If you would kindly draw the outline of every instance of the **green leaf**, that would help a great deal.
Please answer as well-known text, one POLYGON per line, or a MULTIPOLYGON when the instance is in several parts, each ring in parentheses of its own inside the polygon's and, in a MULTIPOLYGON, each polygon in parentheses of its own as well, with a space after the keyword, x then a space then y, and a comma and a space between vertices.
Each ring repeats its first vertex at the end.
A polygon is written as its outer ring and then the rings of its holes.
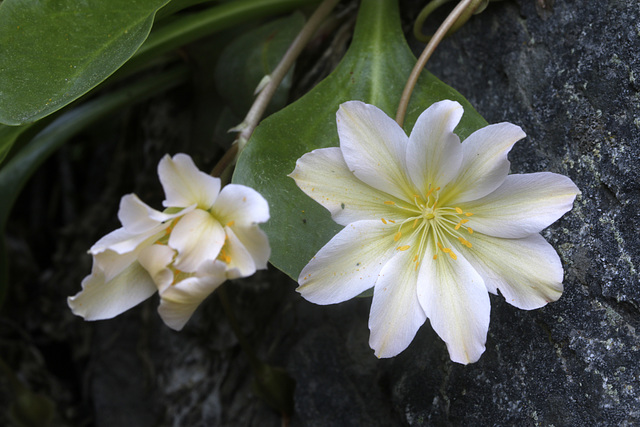
MULTIPOLYGON (((271 218, 263 227, 269 237, 272 250, 271 263, 296 281, 301 270, 317 251, 342 228, 330 219, 328 211, 304 194, 287 175, 293 170, 297 159, 313 149, 339 145, 335 117, 339 104, 349 100, 361 100, 377 106, 393 118, 406 81, 416 61, 404 38, 400 22, 397 0, 362 0, 353 40, 347 53, 334 72, 301 99, 263 121, 254 133, 238 162, 233 181, 255 188, 270 202, 271 218)), ((412 96, 404 129, 409 132, 419 114, 434 102, 444 99, 455 99, 463 105, 465 113, 456 131, 462 139, 487 123, 459 93, 424 71, 412 96)))
POLYGON ((61 108, 87 92, 108 77, 132 56, 148 36, 156 11, 170 0, 40 0, 4 0, 0 5, 0 105, 0 123, 16 125, 35 121, 61 108))
POLYGON ((129 106, 134 102, 142 100, 158 92, 169 89, 185 82, 188 74, 185 67, 179 67, 159 75, 148 78, 128 87, 123 87, 119 91, 108 94, 84 104, 63 114, 41 131, 18 152, 0 171, 0 221, 0 233, 4 228, 10 211, 19 193, 29 178, 35 171, 41 163, 70 138, 87 127, 106 116, 129 106))
MULTIPOLYGON (((216 86, 220 94, 235 114, 240 117, 244 116, 250 108, 255 96, 254 91, 264 76, 271 74, 290 45, 304 25, 304 16, 298 12, 287 17, 273 21, 241 35, 227 46, 220 56, 215 72, 216 86)), ((291 84, 292 68, 278 88, 269 107, 272 112, 284 107, 291 84)))
POLYGON ((0 162, 1 164, 17 139, 22 133, 31 127, 31 124, 20 126, 8 126, 0 124, 0 162))

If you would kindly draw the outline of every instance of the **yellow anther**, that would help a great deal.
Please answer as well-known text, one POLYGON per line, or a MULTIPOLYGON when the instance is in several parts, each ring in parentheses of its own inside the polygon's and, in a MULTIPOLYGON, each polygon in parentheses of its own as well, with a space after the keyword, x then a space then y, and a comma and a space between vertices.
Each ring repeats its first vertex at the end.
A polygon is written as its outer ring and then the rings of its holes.
POLYGON ((388 220, 388 222, 393 223, 397 222, 394 220, 390 220, 392 219, 388 220))
POLYGON ((412 228, 415 228, 417 225, 419 218, 416 218, 414 221, 412 228))
POLYGON ((470 220, 464 219, 463 219, 454 227, 455 229, 456 230, 457 230, 464 224, 470 220))
POLYGON ((454 260, 457 260, 457 257, 455 253, 451 252, 449 252, 450 257, 454 260))
POLYGON ((463 210, 461 208, 457 207, 455 207, 455 211, 459 214, 462 214, 463 212, 463 210))
POLYGON ((467 230, 469 234, 473 234, 473 229, 471 227, 467 227, 467 230))
POLYGON ((233 221, 228 222, 226 225, 226 226, 231 227, 235 224, 235 221, 231 220, 233 221))
POLYGON ((418 256, 417 253, 414 257, 413 262, 416 262, 418 260, 418 256))
POLYGON ((463 238, 461 237, 459 237, 460 242, 465 246, 469 248, 473 247, 472 246, 472 244, 463 238))
POLYGON ((441 243, 438 242, 437 245, 439 249, 443 250, 443 245, 442 247, 441 243))
POLYGON ((465 215, 468 217, 472 216, 474 214, 470 212, 466 212, 465 215))
POLYGON ((413 271, 417 271, 419 265, 419 261, 416 262, 415 270, 413 271))
POLYGON ((436 253, 434 256, 433 254, 433 259, 436 260, 438 256, 437 255, 436 253))
POLYGON ((395 205, 395 202, 391 201, 385 201, 384 204, 389 205, 395 205))
POLYGON ((400 238, 402 234, 399 230, 394 236, 394 241, 396 241, 397 242, 400 238))
POLYGON ((433 193, 434 189, 432 188, 433 189, 429 189, 426 195, 427 198, 433 193))
POLYGON ((438 187, 434 190, 437 191, 438 191, 442 188, 440 187, 438 187))
POLYGON ((410 245, 402 245, 404 246, 397 247, 396 250, 403 251, 405 251, 410 248, 410 245))
POLYGON ((383 218, 381 218, 381 221, 384 222, 382 223, 386 225, 387 223, 387 221, 383 218))

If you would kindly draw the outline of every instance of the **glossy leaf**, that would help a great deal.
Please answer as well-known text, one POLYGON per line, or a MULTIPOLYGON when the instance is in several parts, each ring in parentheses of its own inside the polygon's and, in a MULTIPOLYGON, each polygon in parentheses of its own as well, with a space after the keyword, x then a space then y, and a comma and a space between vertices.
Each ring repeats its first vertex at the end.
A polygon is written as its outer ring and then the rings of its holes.
MULTIPOLYGON (((255 98, 254 91, 264 76, 270 74, 277 65, 291 43, 304 25, 304 18, 302 14, 296 13, 286 17, 270 22, 242 35, 233 41, 225 48, 220 56, 215 72, 216 86, 220 94, 225 100, 227 104, 237 116, 242 117, 246 114, 255 98)), ((290 85, 293 67, 282 82, 275 94, 269 107, 272 112, 285 106, 290 85)))
MULTIPOLYGON (((332 221, 328 212, 297 188, 293 180, 287 176, 294 168, 297 159, 313 149, 339 145, 335 117, 339 104, 349 100, 360 100, 376 105, 394 118, 402 90, 416 60, 405 41, 400 22, 397 0, 362 0, 353 40, 347 53, 334 72, 298 101, 266 119, 258 126, 238 162, 233 181, 253 187, 268 199, 271 211, 271 220, 262 227, 269 236, 272 249, 271 263, 295 280, 304 266, 326 242, 342 228, 332 221)), ((487 123, 460 94, 427 72, 424 72, 413 94, 405 123, 405 130, 409 132, 419 114, 434 102, 444 99, 455 99, 463 105, 465 113, 456 131, 462 139, 487 123)))
POLYGON ((0 122, 11 125, 17 125, 37 120, 61 108, 85 93, 108 77, 133 55, 148 36, 156 11, 170 0, 40 0, 4 0, 0 5, 0 101, 0 122))

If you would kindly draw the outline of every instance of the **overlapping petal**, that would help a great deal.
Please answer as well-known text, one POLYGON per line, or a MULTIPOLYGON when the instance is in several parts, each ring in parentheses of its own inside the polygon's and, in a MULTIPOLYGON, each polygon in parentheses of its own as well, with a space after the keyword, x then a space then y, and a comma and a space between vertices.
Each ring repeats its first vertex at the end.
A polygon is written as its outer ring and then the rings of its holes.
POLYGON ((156 286, 147 272, 138 262, 134 262, 114 277, 107 281, 103 271, 94 265, 91 275, 87 276, 82 283, 82 290, 77 294, 68 298, 68 304, 74 314, 82 317, 86 320, 99 320, 112 318, 135 306, 150 297, 156 290, 156 286))
POLYGON ((195 311, 202 302, 226 280, 225 271, 226 267, 224 263, 220 261, 206 261, 200 268, 196 275, 185 279, 173 285, 166 288, 160 293, 161 301, 157 311, 166 325, 175 330, 180 331, 192 316, 195 311))
MULTIPOLYGON (((419 272, 417 292, 420 303, 437 334, 445 341, 452 361, 464 364, 472 363, 478 360, 484 351, 489 322, 490 304, 488 293, 481 277, 460 252, 455 260, 441 252, 437 259, 425 257, 419 272)), ((436 253, 436 249, 431 242, 428 253, 436 253)))
POLYGON ((413 186, 404 172, 406 168, 406 153, 408 138, 400 126, 377 107, 358 101, 352 101, 341 104, 337 114, 337 127, 340 140, 340 147, 346 163, 356 177, 372 187, 409 202, 412 200, 406 194, 414 194, 413 186))
POLYGON ((352 298, 373 287, 381 270, 389 257, 395 250, 396 245, 392 238, 394 230, 385 225, 380 221, 358 221, 347 226, 329 241, 316 255, 301 272, 298 281, 300 285, 297 290, 304 298, 314 303, 324 305, 342 302, 352 298))
POLYGON ((195 207, 195 205, 182 209, 178 213, 169 214, 161 212, 150 207, 139 199, 137 195, 133 194, 129 194, 122 197, 118 214, 118 218, 126 231, 132 234, 142 234, 158 227, 163 223, 192 211, 195 207))
POLYGON ((369 320, 369 326, 371 333, 369 343, 374 350, 377 357, 382 358, 393 357, 408 347, 418 330, 424 323, 427 317, 418 299, 416 288, 418 273, 412 260, 413 253, 397 252, 384 266, 375 285, 369 320))
POLYGON ((212 261, 216 259, 225 241, 225 233, 222 225, 206 211, 197 209, 182 217, 174 227, 169 238, 168 245, 177 250, 178 254, 175 259, 174 264, 177 269, 188 272, 195 272, 200 264, 206 260, 212 261))
POLYGON ((401 202, 400 200, 389 196, 366 184, 356 177, 349 169, 339 148, 332 147, 315 150, 302 156, 296 163, 296 168, 289 176, 293 178, 300 189, 330 211, 333 219, 340 225, 344 225, 361 220, 368 220, 393 217, 393 211, 389 205, 384 204, 385 201, 401 202))
POLYGON ((176 253, 176 251, 166 245, 154 244, 144 249, 140 254, 138 258, 139 263, 145 268, 152 278, 158 290, 161 292, 173 283, 174 279, 174 275, 170 268, 168 268, 176 253))
POLYGON ((490 292, 495 293, 498 288, 507 302, 519 308, 528 310, 538 308, 558 299, 561 295, 563 290, 563 271, 561 262, 554 248, 540 235, 536 233, 520 239, 502 239, 489 237, 478 233, 473 240, 473 250, 467 251, 467 258, 476 271, 483 277, 486 287, 490 292))
POLYGON ((161 160, 158 166, 158 174, 164 190, 166 199, 162 204, 167 207, 186 207, 196 204, 198 208, 207 210, 213 205, 220 191, 221 184, 220 179, 211 176, 199 170, 195 165, 190 156, 183 154, 176 154, 172 159, 168 154, 161 160))
POLYGON ((496 237, 509 238, 521 238, 540 231, 554 222, 571 209, 574 200, 579 191, 573 182, 565 176, 548 172, 509 175, 498 189, 483 198, 459 205, 463 210, 474 214, 470 219, 468 225, 479 232, 496 237))
POLYGON ((254 265, 257 270, 261 270, 266 269, 271 252, 267 235, 256 225, 252 226, 246 227, 229 227, 239 242, 248 252, 252 257, 254 265))
POLYGON ((267 201, 256 191, 244 185, 232 184, 228 184, 223 188, 211 209, 213 213, 222 224, 235 224, 239 226, 248 226, 266 222, 269 218, 269 207, 267 201))
POLYGON ((433 104, 421 114, 415 124, 410 136, 406 156, 406 172, 411 178, 415 186, 424 198, 431 188, 444 187, 458 172, 462 159, 462 148, 459 138, 453 131, 461 119, 463 112, 462 106, 454 101, 445 100, 433 104))
POLYGON ((513 145, 519 140, 527 136, 520 127, 509 123, 500 123, 487 126, 478 130, 469 136, 462 144, 462 162, 459 173, 454 180, 443 193, 442 203, 457 203, 481 198, 495 190, 503 183, 508 174, 510 166, 507 156, 513 145))
POLYGON ((237 237, 231 228, 227 226, 225 230, 227 234, 227 240, 223 250, 227 265, 227 275, 230 279, 250 276, 257 270, 256 265, 251 254, 237 237))

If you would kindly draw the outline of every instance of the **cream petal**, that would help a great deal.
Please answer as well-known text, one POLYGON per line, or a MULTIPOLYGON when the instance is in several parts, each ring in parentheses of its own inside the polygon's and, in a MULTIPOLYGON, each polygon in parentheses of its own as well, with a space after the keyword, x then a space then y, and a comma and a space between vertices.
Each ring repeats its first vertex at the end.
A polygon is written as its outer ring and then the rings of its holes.
POLYGON ((152 243, 163 235, 165 229, 170 225, 168 223, 161 224, 143 233, 137 234, 129 232, 123 228, 117 229, 110 233, 104 236, 89 249, 89 254, 96 255, 107 250, 122 254, 138 251, 146 245, 152 243))
POLYGON ((93 271, 97 268, 101 270, 104 275, 104 281, 107 282, 111 280, 136 261, 139 253, 141 249, 121 254, 119 254, 110 250, 106 250, 93 256, 93 271))
POLYGON ((444 100, 433 104, 421 114, 415 124, 410 136, 406 156, 406 163, 408 172, 415 186, 424 198, 430 189, 439 187, 443 188, 458 172, 462 159, 462 147, 458 136, 452 132, 459 122, 463 112, 462 106, 454 101, 444 100))
POLYGON ((158 165, 158 174, 165 193, 166 199, 162 204, 166 207, 187 207, 195 204, 202 209, 209 209, 215 201, 220 191, 221 183, 220 179, 211 176, 199 170, 195 165, 191 157, 185 154, 176 154, 172 159, 169 155, 165 155, 158 165))
POLYGON ((408 137, 398 124, 377 107, 358 101, 351 101, 341 104, 337 114, 337 126, 340 142, 340 148, 350 171, 359 179, 374 188, 411 203, 410 198, 415 192, 406 175, 406 152, 408 137))
MULTIPOLYGON (((484 351, 490 316, 490 303, 488 293, 481 277, 461 253, 457 252, 455 260, 441 251, 437 252, 438 256, 435 261, 429 254, 437 253, 431 241, 419 272, 418 285, 418 298, 435 332, 445 341, 452 361, 464 364, 472 363, 478 360, 484 351)), ((448 242, 442 242, 446 248, 448 242)))
POLYGON ((566 176, 547 172, 529 174, 509 175, 498 189, 483 198, 458 205, 465 211, 473 213, 466 225, 479 232, 496 237, 511 238, 520 238, 540 231, 554 222, 572 208, 574 199, 580 192, 573 182, 566 176))
POLYGON ((227 240, 225 245, 222 250, 226 260, 224 260, 227 264, 227 277, 230 279, 234 279, 243 277, 247 277, 255 273, 256 269, 256 265, 251 254, 238 238, 230 227, 224 227, 227 234, 227 240))
POLYGON ((253 189, 244 185, 232 184, 228 184, 223 188, 211 209, 215 217, 223 224, 235 224, 239 226, 248 226, 254 224, 266 222, 269 218, 269 207, 267 202, 262 195, 253 189))
POLYGON ((558 299, 561 295, 563 290, 563 270, 561 262, 554 248, 540 235, 536 233, 521 239, 501 239, 474 233, 472 241, 473 247, 466 252, 467 259, 483 278, 487 289, 495 293, 495 289, 499 289, 507 302, 519 308, 528 310, 538 308, 558 299))
POLYGON ((82 283, 82 290, 74 296, 68 298, 68 304, 73 313, 89 321, 95 320, 110 319, 135 306, 150 297, 156 290, 156 286, 147 272, 138 262, 134 262, 110 280, 106 281, 104 273, 100 268, 94 268, 91 275, 87 276, 82 283))
POLYGON ((386 263, 380 272, 375 286, 369 321, 370 334, 369 344, 378 358, 385 358, 395 356, 407 348, 415 336, 417 331, 425 322, 427 317, 419 302, 416 289, 418 274, 413 261, 414 253, 407 251, 397 253, 386 263))
POLYGON ((206 261, 195 276, 185 279, 163 290, 160 294, 161 300, 158 310, 160 316, 166 325, 173 329, 178 331, 182 329, 202 302, 226 280, 225 271, 226 265, 219 261, 210 262, 206 261))
POLYGON ((513 145, 519 140, 527 136, 520 127, 507 122, 485 126, 472 134, 462 143, 463 158, 459 173, 453 182, 447 187, 452 190, 444 191, 441 203, 446 204, 450 202, 455 203, 477 199, 486 195, 497 189, 504 181, 509 172, 510 165, 507 156, 513 145))
POLYGON ((152 278, 157 287, 158 291, 162 292, 167 287, 171 285, 174 279, 174 274, 168 267, 171 263, 176 253, 175 250, 166 245, 154 244, 142 250, 138 258, 139 263, 145 268, 152 278))
POLYGON ((340 148, 332 147, 323 149, 318 149, 304 155, 296 162, 296 168, 289 176, 293 178, 300 189, 331 212, 332 218, 339 224, 345 226, 355 221, 385 218, 395 218, 398 210, 383 202, 390 201, 401 203, 399 199, 391 197, 387 194, 366 184, 356 177, 349 169, 342 155, 340 148))
POLYGON ((383 266, 393 254, 397 245, 393 240, 395 229, 385 225, 380 221, 359 221, 348 225, 336 235, 322 248, 318 252, 301 271, 298 281, 300 285, 297 290, 304 298, 314 303, 322 305, 338 303, 348 300, 373 287, 383 266))
POLYGON ((246 249, 252 258, 255 269, 260 270, 266 269, 271 252, 267 235, 256 225, 246 227, 240 227, 236 226, 230 227, 226 227, 226 229, 231 229, 241 245, 246 249))
POLYGON ((183 215, 194 209, 195 205, 186 208, 175 214, 167 214, 156 210, 150 207, 140 200, 137 195, 133 194, 122 196, 118 217, 125 230, 133 234, 139 234, 147 232, 157 227, 162 223, 183 215))
POLYGON ((180 219, 174 227, 168 241, 169 246, 178 251, 174 264, 177 269, 187 272, 195 272, 200 264, 205 260, 212 261, 216 259, 225 241, 225 233, 221 224, 207 212, 197 208, 196 210, 187 214, 180 219))

